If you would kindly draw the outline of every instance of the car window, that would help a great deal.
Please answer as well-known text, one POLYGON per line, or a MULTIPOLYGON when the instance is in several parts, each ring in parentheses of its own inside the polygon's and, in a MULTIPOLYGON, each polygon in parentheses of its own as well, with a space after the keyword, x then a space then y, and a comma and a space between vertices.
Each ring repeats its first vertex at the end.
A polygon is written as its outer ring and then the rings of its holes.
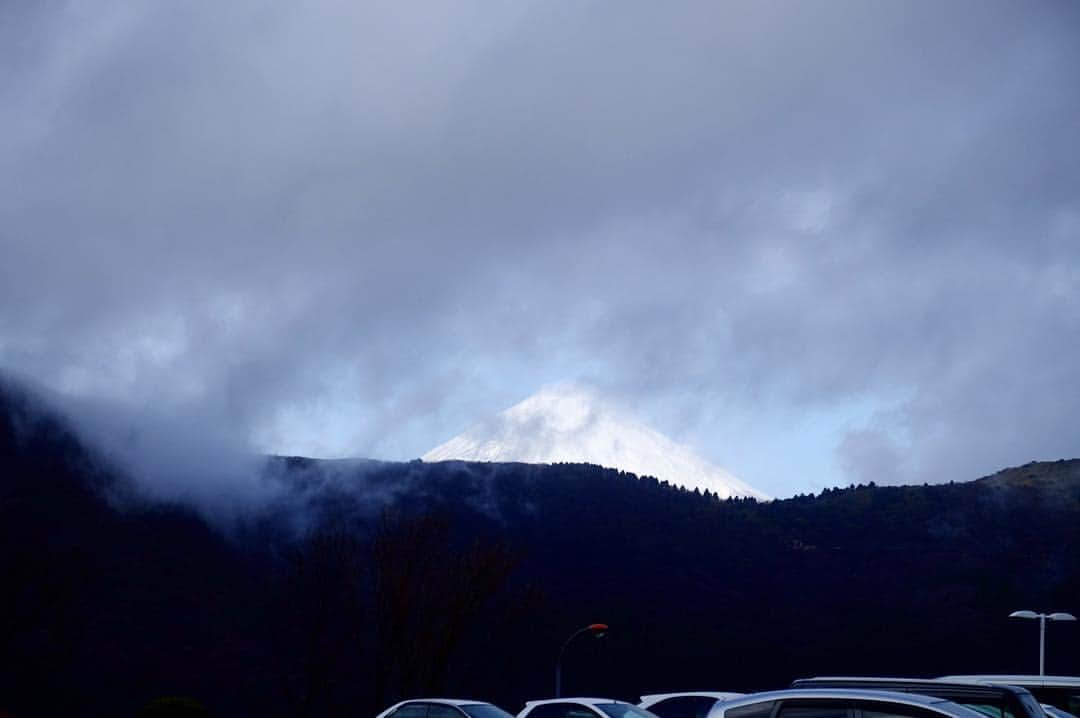
POLYGON ((575 704, 570 704, 565 713, 565 718, 597 718, 596 714, 589 708, 583 705, 575 704))
POLYGON ((1074 689, 1068 689, 1053 687, 1029 687, 1029 691, 1042 701, 1070 713, 1074 715, 1080 714, 1080 693, 1074 689))
POLYGON ((535 707, 529 712, 527 718, 597 718, 596 714, 592 713, 589 709, 582 705, 569 702, 543 704, 535 707))
POLYGON ((783 701, 776 718, 851 718, 846 702, 826 699, 815 700, 783 701))
POLYGON ((390 718, 427 718, 427 704, 421 703, 412 703, 402 706, 392 713, 390 718))
POLYGON ((631 704, 625 703, 596 703, 595 707, 611 718, 655 718, 654 714, 631 704))
POLYGON ((496 706, 486 703, 476 703, 459 706, 471 718, 515 718, 511 714, 496 706))
POLYGON ((935 711, 909 705, 884 702, 874 702, 876 703, 859 704, 861 718, 943 718, 942 714, 935 711))
POLYGON ((432 703, 434 704, 429 704, 427 718, 463 718, 461 714, 458 710, 451 706, 432 703))
POLYGON ((775 701, 764 701, 729 709, 724 712, 724 718, 770 718, 775 705, 775 701))
POLYGON ((532 708, 528 713, 527 718, 562 718, 563 714, 563 709, 560 704, 544 704, 532 708))
POLYGON ((963 705, 991 718, 1015 718, 1012 712, 1008 710, 1005 706, 1000 704, 980 703, 961 701, 955 701, 963 705))
POLYGON ((681 696, 664 699, 647 707, 648 711, 662 718, 705 718, 717 699, 706 696, 681 696))
POLYGON ((610 718, 656 718, 656 716, 644 708, 639 708, 635 705, 628 703, 597 703, 596 707, 610 718))
POLYGON ((1043 703, 1049 704, 1074 715, 1080 714, 1080 694, 1078 690, 1051 686, 1025 686, 1037 699, 1043 703))
POLYGON ((1077 718, 1072 714, 1067 712, 1050 704, 1042 704, 1042 707, 1045 713, 1051 718, 1077 718))

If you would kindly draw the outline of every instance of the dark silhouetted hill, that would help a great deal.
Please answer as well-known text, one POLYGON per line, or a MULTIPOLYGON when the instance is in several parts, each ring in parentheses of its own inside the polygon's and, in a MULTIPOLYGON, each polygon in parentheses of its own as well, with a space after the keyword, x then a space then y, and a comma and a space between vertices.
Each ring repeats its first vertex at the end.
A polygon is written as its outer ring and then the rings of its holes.
MULTIPOLYGON (((1013 609, 1078 610, 1080 605, 1080 460, 1029 464, 976 481, 910 487, 849 487, 775 502, 725 501, 595 466, 267 459, 264 479, 280 487, 276 500, 229 527, 211 525, 192 508, 142 502, 132 481, 79 443, 76 433, 31 394, 8 382, 0 384, 0 569, 6 587, 0 600, 0 707, 19 715, 134 715, 156 697, 190 695, 216 715, 372 715, 387 702, 420 690, 492 700, 515 712, 524 700, 550 695, 556 654, 564 638, 581 625, 600 620, 613 626, 608 638, 575 642, 563 663, 565 691, 628 698, 661 690, 769 688, 809 674, 927 674, 1034 671, 1039 643, 1035 624, 1005 618, 1013 609)), ((1080 673, 1080 629, 1063 623, 1048 631, 1047 667, 1053 673, 1080 673)))

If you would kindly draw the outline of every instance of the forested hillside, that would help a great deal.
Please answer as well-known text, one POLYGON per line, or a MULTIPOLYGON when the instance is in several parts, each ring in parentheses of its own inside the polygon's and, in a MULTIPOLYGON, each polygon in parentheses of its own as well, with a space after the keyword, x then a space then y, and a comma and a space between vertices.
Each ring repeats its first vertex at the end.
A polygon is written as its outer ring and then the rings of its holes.
MULTIPOLYGON (((1027 465, 976 481, 907 487, 851 487, 774 502, 724 501, 590 465, 328 462, 297 458, 267 458, 263 480, 279 488, 274 500, 227 524, 210 523, 194 509, 142 501, 132 481, 82 445, 63 421, 22 390, 0 383, 0 638, 0 707, 17 714, 136 715, 144 703, 160 695, 191 695, 219 715, 370 715, 393 700, 424 693, 490 699, 515 712, 524 700, 551 695, 555 655, 572 630, 596 620, 613 626, 608 638, 574 642, 564 662, 564 691, 632 698, 644 692, 696 688, 745 690, 781 686, 796 676, 832 673, 915 674, 1034 671, 1037 667, 1037 626, 1005 618, 1013 609, 1080 610, 1080 460, 1027 465)), ((1080 629, 1056 624, 1048 635, 1047 668, 1053 673, 1080 673, 1080 629)))

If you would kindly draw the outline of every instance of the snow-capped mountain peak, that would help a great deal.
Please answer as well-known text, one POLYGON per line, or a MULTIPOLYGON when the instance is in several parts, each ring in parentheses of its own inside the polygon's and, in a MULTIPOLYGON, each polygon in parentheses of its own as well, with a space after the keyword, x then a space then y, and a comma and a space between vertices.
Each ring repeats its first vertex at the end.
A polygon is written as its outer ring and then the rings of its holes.
POLYGON ((583 462, 624 470, 641 476, 648 475, 691 489, 709 490, 723 498, 740 496, 767 499, 766 495, 746 484, 725 470, 709 463, 690 450, 613 407, 590 388, 575 384, 560 384, 546 387, 534 395, 426 453, 422 458, 426 462, 449 460, 540 463, 583 462))

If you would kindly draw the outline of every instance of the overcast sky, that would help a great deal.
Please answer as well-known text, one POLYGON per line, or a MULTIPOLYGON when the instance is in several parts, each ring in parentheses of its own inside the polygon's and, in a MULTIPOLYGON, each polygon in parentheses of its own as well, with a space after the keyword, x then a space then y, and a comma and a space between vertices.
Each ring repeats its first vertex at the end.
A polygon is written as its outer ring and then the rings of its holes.
POLYGON ((410 459, 554 381, 585 381, 764 492, 781 496, 835 485, 972 479, 1009 465, 1080 454, 1080 2, 1056 1, 555 2, 147 2, 7 0, 0 4, 0 367, 69 394, 118 402, 138 413, 265 451, 410 459))

